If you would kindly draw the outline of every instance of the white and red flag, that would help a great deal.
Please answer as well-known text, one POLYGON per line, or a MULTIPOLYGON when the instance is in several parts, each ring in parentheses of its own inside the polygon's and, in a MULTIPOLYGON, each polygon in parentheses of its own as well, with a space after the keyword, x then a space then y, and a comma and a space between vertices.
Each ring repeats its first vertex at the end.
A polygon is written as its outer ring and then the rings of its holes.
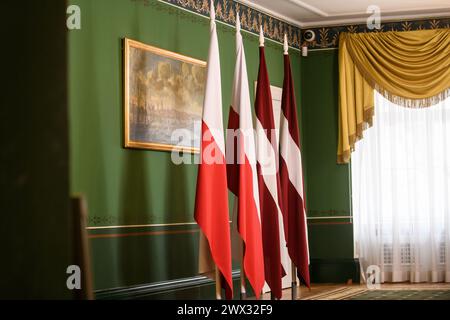
POLYGON ((260 36, 260 63, 255 103, 257 146, 257 165, 260 205, 262 230, 264 259, 265 279, 271 291, 272 295, 275 299, 281 299, 282 291, 282 277, 284 277, 287 266, 281 264, 287 260, 283 253, 286 251, 285 235, 283 229, 283 219, 280 207, 281 196, 280 193, 280 182, 278 172, 277 160, 278 148, 274 118, 271 91, 265 59, 264 42, 264 35, 261 27, 260 36))
POLYGON ((308 238, 306 218, 305 201, 302 168, 302 163, 296 101, 292 76, 286 36, 285 35, 284 56, 284 80, 282 98, 282 109, 280 123, 280 176, 282 195, 282 208, 289 256, 297 269, 297 274, 301 282, 310 288, 308 238))
POLYGON ((232 298, 231 250, 228 199, 227 178, 225 156, 225 147, 223 125, 221 83, 220 60, 213 1, 211 1, 211 22, 210 45, 208 59, 207 75, 202 124, 202 131, 200 161, 199 165, 195 205, 195 218, 201 229, 200 236, 199 269, 200 273, 211 275, 216 267, 223 279, 221 283, 225 289, 227 300, 232 298))
POLYGON ((237 251, 243 246, 243 268, 256 296, 259 297, 265 282, 264 269, 264 262, 260 216, 258 185, 256 162, 256 153, 254 132, 245 55, 242 37, 240 31, 239 15, 236 17, 236 61, 227 136, 227 163, 228 186, 230 190, 235 196, 235 208, 233 216, 232 236, 237 235, 242 241, 236 241, 239 247, 232 250, 237 251))

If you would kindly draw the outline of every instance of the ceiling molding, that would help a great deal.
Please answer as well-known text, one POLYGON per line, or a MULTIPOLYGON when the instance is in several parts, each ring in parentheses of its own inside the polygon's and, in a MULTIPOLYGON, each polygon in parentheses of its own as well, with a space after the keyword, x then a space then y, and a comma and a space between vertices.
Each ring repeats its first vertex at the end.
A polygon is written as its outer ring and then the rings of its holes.
MULTIPOLYGON (((355 17, 357 18, 335 19, 316 21, 303 22, 300 27, 303 29, 308 28, 326 27, 333 26, 342 26, 356 24, 365 24, 368 17, 355 17)), ((381 23, 384 23, 400 21, 411 21, 425 19, 429 20, 433 19, 437 19, 446 18, 450 17, 450 10, 442 13, 436 14, 431 15, 426 13, 422 14, 409 15, 405 15, 381 16, 381 23)))
MULTIPOLYGON (((339 37, 340 32, 407 31, 442 28, 450 28, 450 9, 437 14, 419 13, 415 15, 404 15, 382 16, 381 30, 368 30, 366 17, 353 17, 345 19, 322 18, 321 22, 311 21, 302 23, 289 19, 282 15, 257 5, 248 0, 215 0, 216 8, 216 21, 234 28, 236 12, 240 11, 242 31, 259 36, 259 26, 264 25, 264 35, 267 39, 279 44, 283 43, 284 34, 288 34, 288 42, 290 47, 300 51, 303 45, 313 50, 320 50, 337 49, 339 37), (311 42, 306 42, 301 38, 306 29, 311 29, 315 35, 315 40, 311 42)), ((197 2, 182 0, 156 0, 150 4, 155 6, 159 3, 163 3, 172 7, 204 17, 209 19, 209 5, 198 6, 197 2)), ((149 0, 128 0, 133 2, 140 1, 144 4, 149 0)))
MULTIPOLYGON (((242 3, 259 11, 290 23, 302 28, 319 27, 323 26, 342 25, 357 24, 366 23, 367 19, 370 15, 366 12, 350 12, 335 14, 331 14, 305 2, 300 0, 289 0, 287 1, 295 5, 319 16, 317 19, 309 19, 303 20, 293 19, 277 12, 266 8, 258 4, 251 0, 237 0, 236 2, 242 3)), ((416 8, 404 10, 398 10, 382 11, 381 18, 381 22, 388 22, 402 20, 428 19, 450 17, 450 7, 430 7, 426 8, 416 8)))
POLYGON ((287 0, 290 2, 311 12, 323 17, 328 17, 329 15, 329 14, 311 5, 299 0, 287 0))
MULTIPOLYGON (((368 16, 367 11, 359 11, 347 12, 335 14, 331 14, 324 11, 316 7, 306 3, 300 0, 288 0, 289 2, 302 8, 318 15, 325 18, 338 18, 359 17, 363 18, 368 16)), ((388 16, 392 16, 396 15, 401 16, 407 16, 416 15, 422 13, 431 14, 429 13, 439 14, 443 11, 449 11, 450 7, 448 6, 444 7, 440 6, 436 7, 427 7, 419 8, 417 7, 410 9, 388 10, 390 11, 384 10, 382 11, 382 15, 388 16)), ((298 21, 301 23, 305 23, 307 22, 298 21)))
MULTIPOLYGON (((236 24, 236 13, 240 12, 241 28, 242 32, 250 33, 259 37, 261 24, 263 27, 264 35, 266 39, 282 45, 284 41, 284 35, 287 35, 289 47, 297 50, 301 50, 301 30, 297 23, 294 23, 288 19, 281 19, 277 16, 268 12, 268 10, 259 10, 254 6, 248 6, 246 1, 224 0, 214 0, 215 4, 216 18, 217 22, 228 26, 234 29, 236 24)), ((186 12, 191 12, 199 16, 209 19, 210 15, 210 9, 207 1, 200 2, 198 1, 174 0, 156 0, 149 2, 149 0, 128 0, 132 2, 138 2, 145 6, 149 5, 157 7, 161 5, 180 9, 186 12)), ((181 10, 178 14, 182 15, 181 10)))
POLYGON ((302 23, 301 21, 287 17, 276 12, 266 8, 251 1, 247 0, 234 0, 234 2, 243 4, 260 12, 278 19, 289 23, 298 27, 301 27, 302 23))

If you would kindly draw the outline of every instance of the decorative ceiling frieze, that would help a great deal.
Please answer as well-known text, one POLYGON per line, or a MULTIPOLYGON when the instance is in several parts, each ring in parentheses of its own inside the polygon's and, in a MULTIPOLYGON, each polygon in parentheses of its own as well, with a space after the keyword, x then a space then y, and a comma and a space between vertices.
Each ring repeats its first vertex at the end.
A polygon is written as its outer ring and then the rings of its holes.
MULTIPOLYGON (((265 37, 281 44, 285 33, 287 34, 289 46, 299 49, 301 44, 301 29, 298 27, 281 20, 258 11, 248 6, 233 0, 215 0, 216 20, 235 27, 236 17, 236 13, 239 12, 241 23, 241 28, 254 34, 259 36, 259 31, 260 25, 262 25, 265 37)), ((210 5, 210 0, 159 0, 198 14, 209 17, 210 13, 209 9, 210 5)))
MULTIPOLYGON (((300 27, 266 14, 237 1, 233 0, 214 0, 217 20, 223 23, 234 27, 236 20, 236 13, 239 12, 241 20, 241 28, 256 35, 259 35, 259 25, 263 26, 265 37, 281 44, 283 43, 283 37, 285 33, 288 35, 289 46, 298 49, 305 45, 310 49, 331 49, 338 48, 339 34, 342 32, 352 32, 356 33, 398 31, 407 31, 442 28, 450 28, 450 18, 409 20, 381 23, 381 28, 378 30, 370 30, 366 24, 356 24, 333 26, 305 28, 300 27), (305 41, 303 35, 306 30, 311 30, 314 34, 314 40, 310 42, 305 41)), ((159 2, 168 4, 209 18, 210 0, 157 0, 159 2)), ((145 7, 151 2, 156 0, 130 0, 133 2, 138 2, 143 3, 145 7)))
POLYGON ((308 46, 309 49, 325 49, 338 48, 339 43, 339 34, 342 32, 358 33, 377 32, 400 31, 407 31, 422 30, 442 28, 450 28, 450 18, 445 18, 441 19, 432 19, 410 20, 381 23, 380 29, 369 30, 366 24, 347 25, 339 26, 326 27, 306 28, 302 29, 302 36, 305 31, 310 30, 314 32, 316 39, 310 42, 303 41, 302 46, 308 46))

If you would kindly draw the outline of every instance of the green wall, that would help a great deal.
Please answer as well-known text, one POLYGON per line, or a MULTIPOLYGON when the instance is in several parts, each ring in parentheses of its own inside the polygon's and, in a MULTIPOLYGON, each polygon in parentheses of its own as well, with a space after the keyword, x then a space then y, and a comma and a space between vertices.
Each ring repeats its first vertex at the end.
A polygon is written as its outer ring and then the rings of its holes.
MULTIPOLYGON (((124 37, 206 61, 209 42, 209 20, 152 0, 146 6, 143 1, 121 0, 74 0, 70 3, 80 5, 82 12, 82 29, 69 34, 69 72, 71 171, 71 192, 86 194, 89 207, 89 226, 96 226, 192 222, 196 181, 196 165, 175 166, 171 162, 170 153, 163 152, 122 149, 122 62, 121 42, 124 37)), ((90 231, 95 285, 95 289, 106 289, 194 276, 197 268, 197 235, 195 225, 130 229, 119 229, 90 231)), ((218 23, 218 33, 221 57, 224 123, 227 124, 235 59, 235 29, 218 23)), ((266 41, 266 57, 271 83, 282 87, 283 75, 283 63, 282 46, 266 41)), ((251 92, 257 76, 259 57, 257 36, 243 33, 251 92)), ((300 57, 298 51, 292 51, 291 56, 294 80, 300 92, 300 57)))
POLYGON ((303 152, 304 164, 306 172, 305 179, 308 215, 310 219, 309 230, 311 259, 353 259, 353 229, 349 219, 310 220, 315 217, 351 216, 350 201, 349 166, 336 164, 336 157, 338 129, 338 50, 325 50, 323 51, 311 51, 308 57, 302 59, 301 78, 302 83, 301 91, 303 134, 303 152))

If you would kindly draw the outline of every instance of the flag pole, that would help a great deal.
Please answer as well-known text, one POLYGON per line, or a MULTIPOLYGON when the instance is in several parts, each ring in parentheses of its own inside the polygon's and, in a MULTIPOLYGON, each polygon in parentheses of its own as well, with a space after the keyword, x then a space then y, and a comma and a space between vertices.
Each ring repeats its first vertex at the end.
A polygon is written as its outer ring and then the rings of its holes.
MULTIPOLYGON (((215 273, 216 295, 216 299, 219 300, 223 299, 222 298, 221 289, 221 278, 219 270, 217 265, 216 264, 215 273)), ((215 1, 211 0, 210 5, 210 11, 211 27, 215 26, 215 13, 214 2, 215 1)))
MULTIPOLYGON (((291 261, 291 280, 292 278, 291 285, 291 299, 293 300, 297 300, 297 282, 296 267, 293 261, 291 261)), ((289 55, 288 49, 289 50, 287 38, 287 34, 284 34, 284 40, 283 47, 284 55, 289 55)))
MULTIPOLYGON (((240 299, 243 300, 247 299, 246 287, 246 283, 244 265, 244 242, 242 241, 241 251, 240 260, 241 264, 240 277, 240 299)), ((239 11, 237 9, 236 18, 236 33, 240 35, 241 28, 239 11)), ((235 210, 239 210, 238 209, 236 205, 236 199, 238 198, 235 198, 235 210)), ((235 216, 238 217, 237 213, 235 216)))
POLYGON ((218 300, 222 300, 222 294, 221 281, 221 277, 220 272, 216 264, 215 272, 215 276, 216 294, 216 299, 218 300))
POLYGON ((292 261, 291 266, 292 277, 291 290, 291 299, 293 300, 297 300, 297 284, 296 267, 295 265, 292 261))
MULTIPOLYGON (((247 299, 245 271, 244 268, 244 243, 245 242, 241 241, 240 264, 241 264, 240 273, 240 299, 243 300, 247 299)), ((237 205, 237 201, 235 201, 234 205, 234 209, 236 213, 238 209, 237 205)), ((237 217, 237 213, 233 216, 237 217)))
POLYGON ((244 265, 244 254, 242 250, 241 261, 240 280, 240 298, 241 300, 245 300, 247 299, 246 284, 245 274, 244 265))

